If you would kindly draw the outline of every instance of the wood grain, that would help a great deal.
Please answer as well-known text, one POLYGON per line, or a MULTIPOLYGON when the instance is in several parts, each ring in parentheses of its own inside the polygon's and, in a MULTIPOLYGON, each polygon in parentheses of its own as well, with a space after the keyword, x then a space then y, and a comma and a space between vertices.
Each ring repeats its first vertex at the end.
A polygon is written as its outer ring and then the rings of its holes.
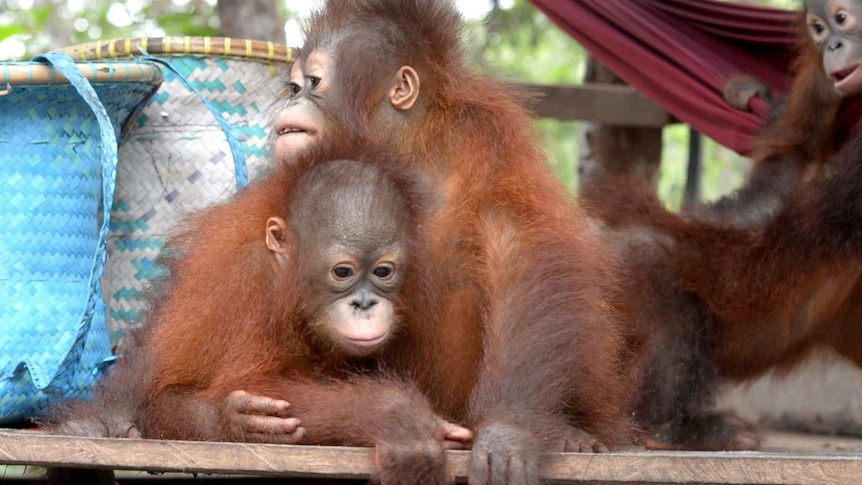
POLYGON ((537 117, 564 120, 587 120, 610 125, 646 127, 662 127, 676 121, 670 114, 631 86, 594 83, 585 83, 578 85, 545 85, 518 83, 511 84, 522 89, 534 97, 534 103, 527 105, 537 117))
MULTIPOLYGON (((365 448, 300 446, 117 439, 97 439, 48 435, 36 432, 4 430, 0 432, 0 464, 24 464, 51 467, 132 470, 237 475, 366 479, 373 473, 373 451, 365 448)), ((542 476, 557 483, 599 482, 604 483, 777 484, 821 485, 862 483, 862 455, 859 451, 785 452, 733 452, 715 453, 638 451, 606 454, 547 453, 542 476)), ((447 453, 450 473, 462 480, 466 477, 469 466, 469 451, 452 451, 447 453)))

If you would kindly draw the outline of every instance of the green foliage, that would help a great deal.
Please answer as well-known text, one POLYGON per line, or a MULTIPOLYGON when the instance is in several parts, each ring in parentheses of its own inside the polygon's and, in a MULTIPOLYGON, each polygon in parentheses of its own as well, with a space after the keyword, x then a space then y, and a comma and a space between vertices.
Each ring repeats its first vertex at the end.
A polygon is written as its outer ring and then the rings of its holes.
MULTIPOLYGON (((701 200, 708 201, 715 200, 739 187, 743 182, 751 163, 750 159, 739 155, 709 138, 703 136, 702 151, 701 200)), ((690 134, 690 128, 686 125, 678 124, 665 127, 663 131, 663 145, 660 177, 658 191, 659 195, 668 207, 675 210, 680 208, 686 183, 690 134)))
POLYGON ((500 9, 493 11, 486 24, 486 34, 482 50, 483 61, 494 68, 499 76, 532 82, 551 84, 568 84, 580 82, 585 68, 586 53, 570 36, 558 28, 540 11, 524 0, 517 0, 513 7, 505 10, 500 9))
POLYGON ((2 25, 0 28, 0 39, 5 39, 15 35, 25 34, 27 31, 25 27, 20 25, 2 25))
MULTIPOLYGON (((554 26, 546 16, 524 0, 516 0, 511 8, 494 10, 485 23, 477 22, 473 30, 480 32, 482 36, 476 44, 477 48, 476 58, 495 75, 507 79, 546 84, 578 84, 583 77, 587 57, 585 51, 564 32, 554 26)), ((577 133, 578 123, 545 119, 538 121, 537 126, 547 147, 549 162, 566 186, 574 192, 577 186, 577 133)))
MULTIPOLYGON (((169 35, 198 36, 213 36, 217 35, 217 23, 201 21, 201 16, 194 14, 194 9, 190 12, 172 12, 158 17, 158 25, 169 35), (196 22, 192 21, 197 18, 196 22)), ((207 16, 213 19, 215 18, 215 12, 209 7, 210 12, 207 16)))
POLYGON ((104 0, 83 0, 79 2, 68 2, 64 0, 0 0, 0 41, 0 61, 9 58, 9 52, 14 52, 17 59, 25 60, 45 51, 81 43, 118 38, 173 35, 207 36, 216 35, 218 24, 215 8, 215 0, 146 0, 126 1, 104 0), (27 8, 31 1, 35 6, 27 8))

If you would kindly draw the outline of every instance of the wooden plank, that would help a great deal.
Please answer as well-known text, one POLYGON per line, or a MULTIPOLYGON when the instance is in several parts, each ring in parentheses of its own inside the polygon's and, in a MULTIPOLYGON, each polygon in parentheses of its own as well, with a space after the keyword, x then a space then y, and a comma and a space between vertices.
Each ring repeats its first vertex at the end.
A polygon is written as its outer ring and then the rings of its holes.
POLYGON ((768 456, 757 453, 647 453, 595 455, 592 460, 587 455, 576 461, 570 460, 569 454, 550 454, 543 475, 547 480, 598 481, 610 483, 732 484, 804 484, 808 485, 845 484, 858 484, 862 473, 862 462, 859 457, 835 456, 821 456, 817 457, 800 455, 768 456))
MULTIPOLYGON (((48 435, 32 432, 0 431, 0 464, 24 464, 52 467, 131 470, 236 475, 365 479, 373 473, 373 450, 363 448, 299 446, 116 439, 94 439, 48 435)), ((644 483, 820 485, 861 483, 862 479, 862 452, 785 453, 773 452, 729 452, 715 453, 638 451, 604 454, 550 453, 545 455, 542 477, 560 483, 598 482, 607 484, 644 483)), ((469 451, 446 452, 450 473, 460 480, 465 480, 469 465, 469 451)))
POLYGON ((612 85, 596 83, 585 83, 578 85, 544 85, 520 83, 512 83, 512 85, 521 88, 535 97, 535 101, 530 107, 536 116, 543 118, 552 118, 562 120, 587 120, 610 125, 646 127, 662 127, 676 121, 670 114, 629 85, 612 85))
POLYGON ((245 474, 265 476, 325 476, 335 478, 368 478, 373 471, 372 450, 362 448, 299 446, 235 443, 89 438, 55 436, 35 432, 0 430, 0 464, 24 464, 49 467, 137 470, 156 472, 208 473, 221 474, 245 474))

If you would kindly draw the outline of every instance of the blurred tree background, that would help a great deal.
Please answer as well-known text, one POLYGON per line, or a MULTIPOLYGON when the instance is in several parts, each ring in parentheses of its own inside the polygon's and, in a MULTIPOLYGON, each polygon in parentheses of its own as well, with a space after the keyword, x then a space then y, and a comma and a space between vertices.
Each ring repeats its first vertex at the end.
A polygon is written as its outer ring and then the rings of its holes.
MULTIPOLYGON (((182 35, 197 36, 229 35, 284 42, 286 29, 289 44, 294 41, 301 16, 307 9, 307 2, 293 0, 0 0, 0 60, 25 60, 50 49, 97 40, 146 36, 182 35)), ((486 16, 468 19, 472 57, 500 78, 545 84, 577 84, 583 79, 587 55, 570 37, 552 24, 548 18, 525 0, 486 0, 489 10, 486 16)), ((731 191, 740 184, 749 166, 750 161, 706 138, 703 149, 702 199, 710 200, 731 191)), ((682 196, 688 156, 689 130, 684 124, 665 127, 659 193, 669 207, 678 208, 682 196)), ((537 122, 545 139, 550 162, 565 184, 574 191, 577 186, 577 123, 544 119, 537 122)), ((757 3, 783 8, 798 8, 798 0, 748 0, 757 3)), ((470 9, 484 0, 469 0, 470 9)))

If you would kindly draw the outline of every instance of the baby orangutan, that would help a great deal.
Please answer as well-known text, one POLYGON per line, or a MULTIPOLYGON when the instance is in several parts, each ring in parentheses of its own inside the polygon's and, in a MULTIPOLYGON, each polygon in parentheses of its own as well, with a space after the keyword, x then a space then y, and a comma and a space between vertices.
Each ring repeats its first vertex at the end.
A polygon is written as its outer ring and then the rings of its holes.
POLYGON ((371 163, 341 160, 317 163, 313 154, 292 165, 283 164, 268 178, 247 188, 232 201, 191 217, 184 232, 170 242, 169 264, 171 279, 166 299, 155 301, 148 322, 113 375, 100 385, 95 402, 77 404, 62 414, 56 432, 97 436, 138 436, 150 438, 364 446, 376 446, 380 480, 386 484, 391 473, 430 483, 446 482, 444 449, 461 447, 472 439, 471 432, 438 416, 428 399, 411 380, 417 345, 432 346, 436 329, 427 327, 423 313, 412 311, 420 301, 426 311, 434 308, 431 287, 426 280, 418 218, 422 217, 417 186, 371 163), (222 270, 214 281, 199 281, 198 298, 181 301, 175 292, 191 285, 179 284, 192 266, 199 275, 205 263, 222 270), (189 318, 164 318, 188 310, 189 318), (132 432, 116 425, 133 421, 132 432), (412 307, 404 306, 404 295, 411 295, 412 307))

